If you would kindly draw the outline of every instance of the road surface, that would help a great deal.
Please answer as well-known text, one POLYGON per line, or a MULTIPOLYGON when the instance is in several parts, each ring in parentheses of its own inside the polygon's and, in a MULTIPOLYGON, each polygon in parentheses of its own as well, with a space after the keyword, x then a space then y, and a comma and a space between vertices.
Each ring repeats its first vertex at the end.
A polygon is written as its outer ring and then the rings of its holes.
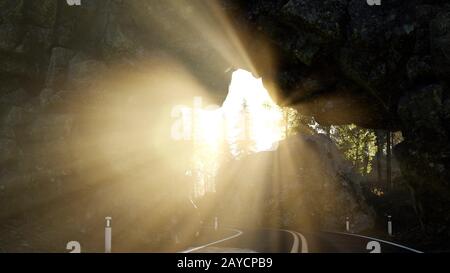
POLYGON ((244 230, 234 229, 230 229, 234 234, 222 239, 199 245, 195 245, 181 252, 184 253, 372 253, 409 253, 413 252, 418 253, 422 252, 396 243, 355 234, 328 232, 300 232, 289 230, 265 229, 244 230))

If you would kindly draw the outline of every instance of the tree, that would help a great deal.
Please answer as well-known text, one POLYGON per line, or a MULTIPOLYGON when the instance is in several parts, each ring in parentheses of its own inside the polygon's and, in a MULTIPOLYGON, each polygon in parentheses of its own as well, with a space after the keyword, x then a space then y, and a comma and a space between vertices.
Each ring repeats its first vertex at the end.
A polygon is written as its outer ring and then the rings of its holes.
POLYGON ((251 154, 254 149, 255 143, 252 137, 251 131, 252 127, 251 117, 249 112, 248 105, 245 99, 242 104, 242 111, 241 109, 242 117, 242 125, 240 129, 240 134, 239 134, 235 143, 237 156, 239 158, 251 154))
POLYGON ((376 135, 376 144, 377 150, 376 154, 377 172, 377 185, 378 187, 382 186, 382 168, 381 159, 383 152, 384 142, 385 144, 383 132, 381 130, 377 130, 375 131, 376 135))
POLYGON ((333 126, 329 131, 330 136, 344 153, 345 157, 352 162, 356 170, 362 174, 365 175, 372 171, 372 162, 377 150, 376 141, 376 136, 374 131, 357 127, 356 125, 346 125, 342 126, 333 126))
POLYGON ((392 157, 392 133, 389 131, 387 131, 386 137, 387 141, 386 148, 386 176, 387 174, 386 179, 387 187, 388 189, 392 189, 392 167, 391 163, 392 157))
POLYGON ((292 135, 296 134, 300 129, 302 121, 302 117, 298 111, 292 108, 286 107, 282 109, 283 116, 284 118, 283 122, 284 128, 284 132, 285 138, 287 138, 292 135))

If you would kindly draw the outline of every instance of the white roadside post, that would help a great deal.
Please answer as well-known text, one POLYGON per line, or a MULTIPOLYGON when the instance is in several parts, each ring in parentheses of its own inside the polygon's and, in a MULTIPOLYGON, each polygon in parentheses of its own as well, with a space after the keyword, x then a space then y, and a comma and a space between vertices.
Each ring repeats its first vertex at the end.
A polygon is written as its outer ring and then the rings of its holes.
POLYGON ((392 220, 392 219, 391 215, 388 215, 388 225, 387 229, 388 227, 388 232, 389 236, 393 236, 392 220))
POLYGON ((112 217, 105 217, 106 222, 105 233, 105 253, 111 253, 112 245, 112 229, 111 225, 112 217))
POLYGON ((350 232, 350 224, 349 217, 346 217, 346 231, 349 232, 350 232))
POLYGON ((218 225, 219 225, 218 221, 218 217, 215 217, 214 220, 214 230, 217 231, 218 229, 218 225))

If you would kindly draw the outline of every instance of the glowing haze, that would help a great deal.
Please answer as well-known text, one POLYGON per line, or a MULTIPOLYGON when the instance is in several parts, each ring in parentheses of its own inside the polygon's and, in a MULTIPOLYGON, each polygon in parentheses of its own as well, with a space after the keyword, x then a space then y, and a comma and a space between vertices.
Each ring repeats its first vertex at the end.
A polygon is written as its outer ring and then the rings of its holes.
MULTIPOLYGON (((234 143, 241 139, 246 137, 242 130, 249 130, 248 136, 249 140, 254 143, 252 149, 255 152, 265 151, 274 149, 278 141, 282 139, 283 133, 282 128, 283 114, 281 110, 273 101, 264 87, 261 79, 254 78, 252 74, 244 70, 237 70, 233 75, 228 95, 223 105, 222 110, 224 116, 227 121, 229 134, 228 137, 229 142, 234 143), (244 115, 248 115, 248 123, 242 122, 245 118, 244 115)), ((233 154, 239 152, 232 148, 233 154)))
POLYGON ((204 109, 196 111, 195 124, 195 146, 193 158, 193 168, 200 172, 199 183, 200 194, 214 187, 214 177, 224 155, 229 154, 234 158, 240 158, 242 154, 246 154, 276 149, 280 140, 284 137, 284 121, 282 109, 276 105, 263 85, 262 80, 254 77, 250 72, 243 70, 236 70, 233 74, 228 95, 221 108, 209 110, 204 109))

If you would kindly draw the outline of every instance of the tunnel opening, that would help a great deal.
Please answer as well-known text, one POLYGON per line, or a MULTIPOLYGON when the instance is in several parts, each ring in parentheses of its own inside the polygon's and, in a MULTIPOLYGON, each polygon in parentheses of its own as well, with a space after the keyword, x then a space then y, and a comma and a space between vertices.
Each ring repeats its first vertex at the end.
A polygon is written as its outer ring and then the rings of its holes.
MULTIPOLYGON (((298 125, 290 122, 298 113, 292 108, 282 108, 274 102, 264 87, 261 79, 256 78, 249 72, 241 68, 233 72, 227 96, 221 106, 208 106, 203 109, 184 109, 183 124, 184 135, 190 135, 190 140, 194 147, 191 164, 191 168, 186 173, 198 179, 194 191, 194 196, 204 195, 207 191, 215 192, 215 179, 221 163, 231 160, 239 160, 249 155, 256 153, 276 150, 279 142, 287 137, 298 125)), ((196 98, 197 101, 202 98, 196 98)))
MULTIPOLYGON (((375 153, 375 131, 353 125, 321 125, 312 117, 305 116, 295 109, 278 106, 271 98, 261 79, 255 78, 250 72, 240 69, 233 72, 228 94, 221 107, 215 106, 210 109, 184 109, 183 128, 193 147, 193 154, 185 175, 193 181, 191 196, 202 212, 202 218, 209 222, 218 215, 224 223, 253 227, 261 226, 278 228, 283 227, 332 227, 345 218, 344 214, 352 214, 360 216, 360 223, 355 223, 355 228, 363 229, 372 226, 372 213, 364 202, 364 198, 355 180, 346 176, 362 177, 373 173, 375 153), (338 208, 339 213, 334 212, 335 216, 328 215, 330 207, 339 203, 342 195, 350 197, 356 209, 352 212, 346 210, 345 206, 338 208), (224 205, 233 212, 225 213, 224 205), (254 209, 251 216, 250 208, 254 209)), ((383 190, 375 180, 369 189, 374 194, 382 194, 383 190)))

